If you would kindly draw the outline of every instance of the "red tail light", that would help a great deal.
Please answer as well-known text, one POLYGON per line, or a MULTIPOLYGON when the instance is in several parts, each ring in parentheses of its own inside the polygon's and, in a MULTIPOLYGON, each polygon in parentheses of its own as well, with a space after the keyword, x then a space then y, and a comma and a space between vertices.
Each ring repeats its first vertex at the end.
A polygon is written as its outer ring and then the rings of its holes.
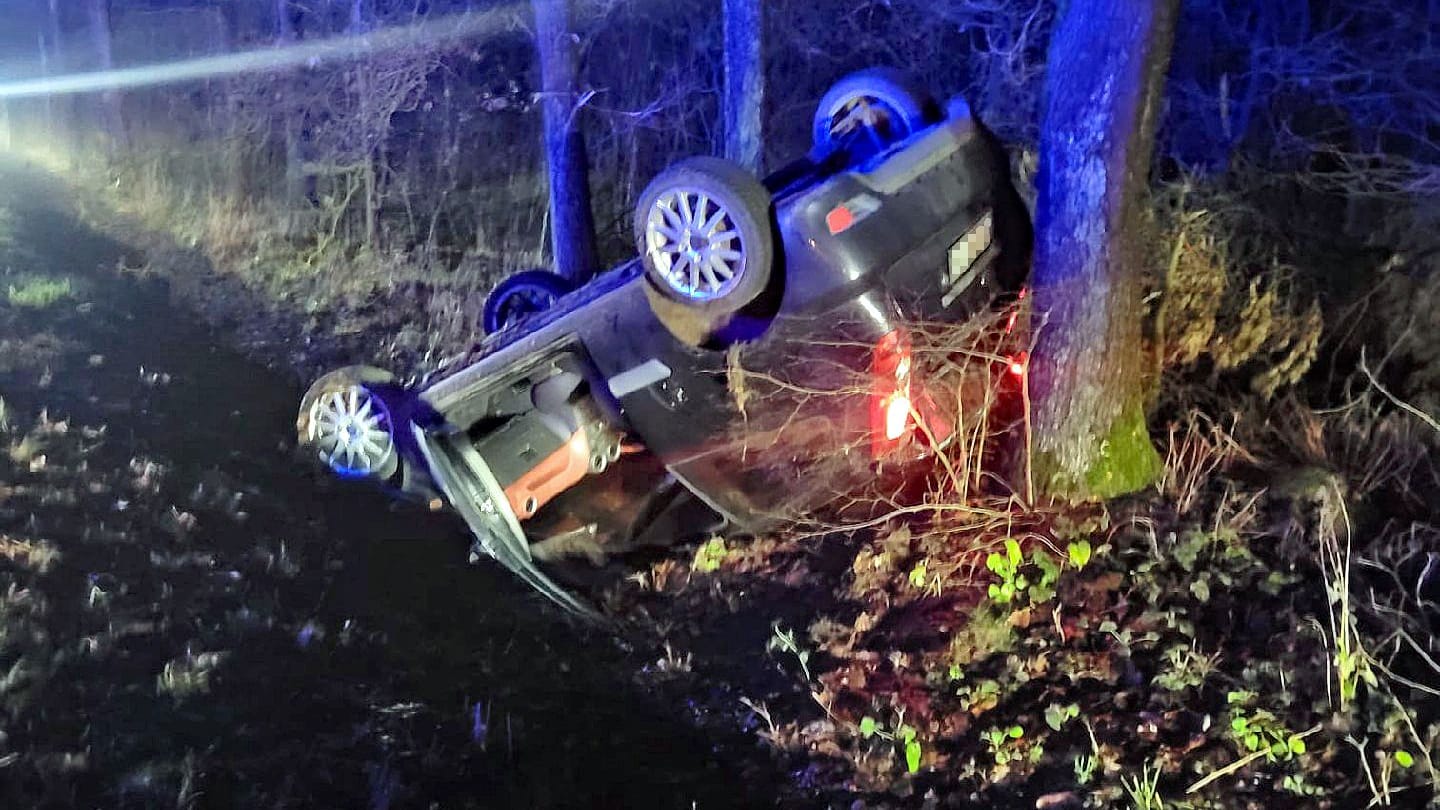
POLYGON ((912 406, 909 398, 906 394, 897 391, 887 398, 884 408, 884 436, 887 441, 894 442, 902 438, 907 431, 910 421, 912 406))
POLYGON ((872 368, 877 375, 887 376, 898 381, 908 377, 912 362, 912 345, 908 332, 902 329, 896 329, 883 336, 877 343, 873 353, 872 368))
POLYGON ((900 445, 909 434, 913 424, 913 408, 911 397, 912 344, 908 333, 901 328, 885 334, 877 343, 873 351, 872 362, 873 379, 872 384, 873 396, 871 408, 872 455, 879 458, 900 445))
POLYGON ((1011 357, 1008 367, 1008 371, 1014 376, 1019 377, 1023 377, 1026 373, 1028 362, 1028 353, 1022 352, 1011 357))

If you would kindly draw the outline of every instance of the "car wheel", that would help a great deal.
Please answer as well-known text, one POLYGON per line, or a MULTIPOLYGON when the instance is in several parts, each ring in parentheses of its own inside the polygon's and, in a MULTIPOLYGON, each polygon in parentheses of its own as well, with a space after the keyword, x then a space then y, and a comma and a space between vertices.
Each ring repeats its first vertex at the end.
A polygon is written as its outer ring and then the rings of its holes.
POLYGON ((400 461, 395 442, 395 427, 389 406, 376 388, 393 383, 393 376, 383 370, 364 366, 351 366, 327 373, 314 382, 302 399, 297 424, 300 443, 314 450, 322 462, 339 476, 350 478, 367 478, 386 481, 395 475, 400 461))
POLYGON ((572 291, 574 287, 572 282, 559 274, 543 270, 532 270, 518 273, 506 278, 498 284, 486 298, 482 314, 482 325, 486 334, 492 334, 552 307, 558 299, 572 291))
POLYGON ((640 254, 649 282, 662 296, 702 314, 716 316, 734 313, 752 302, 768 287, 773 270, 774 244, 770 194, 755 177, 735 164, 717 158, 701 157, 688 159, 661 173, 646 189, 636 210, 635 228, 640 254))
POLYGON ((903 140, 926 126, 935 103, 932 97, 900 71, 889 68, 872 68, 847 75, 832 86, 822 99, 816 111, 813 123, 813 143, 818 153, 828 154, 855 137, 866 138, 870 148, 878 150, 903 140))

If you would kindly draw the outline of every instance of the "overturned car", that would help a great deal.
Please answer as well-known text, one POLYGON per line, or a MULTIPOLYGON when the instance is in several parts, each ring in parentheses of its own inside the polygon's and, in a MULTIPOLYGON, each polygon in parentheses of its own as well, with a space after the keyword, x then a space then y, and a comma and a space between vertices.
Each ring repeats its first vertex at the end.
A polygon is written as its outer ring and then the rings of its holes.
POLYGON ((383 370, 360 367, 343 368, 316 380, 300 404, 299 436, 336 474, 376 481, 456 510, 474 534, 473 553, 492 557, 560 605, 583 614, 591 609, 540 567, 560 549, 588 547, 600 537, 618 549, 727 525, 752 532, 806 507, 789 496, 804 468, 784 435, 822 434, 829 453, 862 469, 912 463, 942 446, 954 430, 911 360, 907 323, 959 322, 1024 281, 1032 233, 1002 150, 959 97, 940 105, 892 71, 870 69, 840 80, 818 105, 811 153, 761 181, 726 161, 699 157, 678 163, 656 177, 640 199, 634 219, 639 256, 574 290, 543 270, 519 274, 494 290, 486 304, 487 338, 415 384, 401 384, 383 370), (765 418, 771 399, 746 399, 735 385, 738 357, 748 372, 783 380, 788 389, 839 392, 765 418))

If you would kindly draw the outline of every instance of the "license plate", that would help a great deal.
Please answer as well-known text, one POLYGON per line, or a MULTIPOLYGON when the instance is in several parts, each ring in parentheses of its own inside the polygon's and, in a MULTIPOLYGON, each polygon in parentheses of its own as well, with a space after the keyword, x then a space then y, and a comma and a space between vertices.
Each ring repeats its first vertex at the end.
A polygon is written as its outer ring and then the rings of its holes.
POLYGON ((946 266, 942 275, 942 306, 950 306, 973 282, 979 259, 991 246, 993 239, 993 212, 987 212, 977 220, 970 230, 949 248, 946 266))

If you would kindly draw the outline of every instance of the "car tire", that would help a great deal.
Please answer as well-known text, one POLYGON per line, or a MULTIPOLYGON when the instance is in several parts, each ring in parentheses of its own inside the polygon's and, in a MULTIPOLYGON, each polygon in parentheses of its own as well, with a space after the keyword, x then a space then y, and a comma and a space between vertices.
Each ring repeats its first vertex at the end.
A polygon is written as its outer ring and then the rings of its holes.
POLYGON ((511 275, 500 282, 487 296, 482 311, 482 327, 487 334, 492 334, 550 308, 561 297, 574 290, 575 286, 570 280, 556 273, 544 270, 530 270, 511 275))
POLYGON ((898 142, 927 126, 933 116, 935 101, 926 91, 901 71, 891 68, 880 67, 863 70, 847 75, 834 84, 822 98, 813 119, 813 143, 817 154, 828 154, 837 148, 848 121, 852 121, 858 104, 864 104, 885 117, 886 127, 876 132, 886 146, 898 142))
MULTIPOLYGON (((635 235, 650 288, 682 311, 717 320, 743 309, 769 288, 774 270, 775 242, 771 195, 754 176, 734 163, 716 158, 698 157, 679 162, 656 177, 642 194, 635 214, 635 235)), ((655 312, 663 321, 674 308, 661 306, 655 312)))
POLYGON ((341 477, 374 479, 383 482, 392 479, 401 466, 392 411, 382 391, 394 383, 393 375, 381 369, 365 366, 348 366, 325 374, 313 383, 302 398, 297 419, 297 431, 300 444, 314 451, 325 465, 341 477))

